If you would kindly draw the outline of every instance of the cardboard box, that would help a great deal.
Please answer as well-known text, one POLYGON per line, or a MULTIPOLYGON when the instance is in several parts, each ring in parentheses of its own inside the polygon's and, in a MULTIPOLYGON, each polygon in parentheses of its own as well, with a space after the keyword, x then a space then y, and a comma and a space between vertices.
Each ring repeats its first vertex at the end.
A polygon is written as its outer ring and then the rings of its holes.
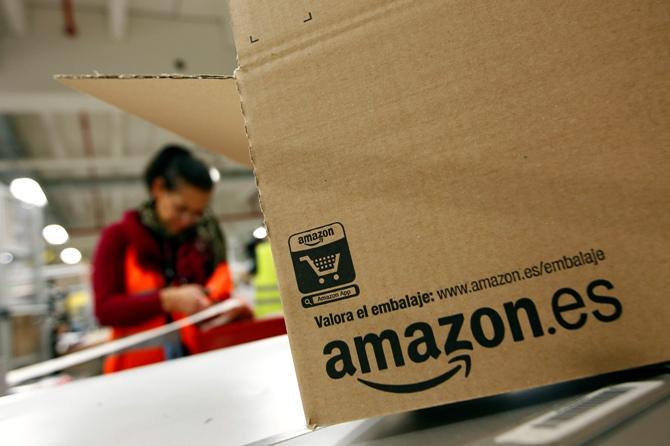
MULTIPOLYGON (((263 209, 272 244, 289 335, 308 425, 316 426, 442 404, 666 361, 670 358, 668 319, 670 198, 670 12, 666 2, 653 0, 483 1, 366 1, 232 0, 231 8, 239 65, 236 75, 263 209)), ((105 81, 127 86, 133 80, 69 80, 69 84, 104 98, 105 81)), ((204 93, 192 101, 184 94, 180 108, 219 106, 222 97, 204 93)), ((205 90, 235 80, 195 81, 205 90)), ((206 133, 226 124, 222 116, 206 133)), ((167 85, 175 80, 159 79, 152 83, 167 85)))

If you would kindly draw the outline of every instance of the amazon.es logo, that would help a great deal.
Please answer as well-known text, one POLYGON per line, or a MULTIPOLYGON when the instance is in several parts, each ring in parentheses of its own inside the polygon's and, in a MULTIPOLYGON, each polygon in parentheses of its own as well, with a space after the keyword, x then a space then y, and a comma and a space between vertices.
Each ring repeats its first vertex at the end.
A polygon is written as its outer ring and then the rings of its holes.
MULTIPOLYGON (((530 333, 534 339, 546 334, 553 335, 557 333, 556 325, 567 331, 582 329, 590 319, 609 324, 619 319, 623 308, 618 298, 600 292, 614 289, 612 283, 604 279, 595 279, 586 286, 586 299, 574 288, 561 288, 554 293, 551 300, 551 307, 554 320, 551 326, 543 326, 534 301, 526 297, 503 303, 500 310, 489 307, 477 308, 468 318, 462 313, 453 314, 438 318, 435 325, 420 321, 409 324, 402 333, 389 329, 354 337, 352 343, 340 339, 327 342, 322 350, 326 358, 325 370, 330 379, 337 380, 350 376, 356 376, 357 382, 380 391, 396 393, 410 393, 424 391, 437 386, 455 377, 461 372, 464 379, 470 375, 472 364, 471 353, 475 347, 490 349, 498 347, 506 338, 518 342, 524 341, 530 333), (385 372, 391 365, 395 368, 403 367, 409 362, 420 364, 429 361, 441 361, 444 370, 436 375, 413 382, 393 382, 392 377, 384 380, 369 379, 366 375, 374 372, 385 372)), ((376 373, 375 377, 389 374, 376 373)))
POLYGON ((404 349, 397 331, 386 329, 379 333, 369 333, 363 336, 358 336, 353 339, 353 350, 345 340, 332 340, 324 346, 323 354, 329 357, 326 362, 326 372, 331 379, 341 379, 348 375, 353 376, 359 371, 364 375, 372 372, 370 352, 373 354, 372 359, 379 371, 389 369, 389 363, 386 353, 390 352, 394 367, 405 366, 407 360, 416 363, 420 363, 446 356, 447 369, 437 376, 411 383, 384 383, 358 377, 357 381, 376 390, 395 393, 411 393, 427 390, 445 382, 463 370, 464 377, 468 378, 471 368, 471 358, 469 353, 473 348, 472 342, 460 339, 460 335, 464 320, 463 314, 457 314, 438 319, 439 325, 448 327, 442 349, 440 348, 431 325, 425 322, 415 322, 406 327, 403 335, 409 342, 404 349))

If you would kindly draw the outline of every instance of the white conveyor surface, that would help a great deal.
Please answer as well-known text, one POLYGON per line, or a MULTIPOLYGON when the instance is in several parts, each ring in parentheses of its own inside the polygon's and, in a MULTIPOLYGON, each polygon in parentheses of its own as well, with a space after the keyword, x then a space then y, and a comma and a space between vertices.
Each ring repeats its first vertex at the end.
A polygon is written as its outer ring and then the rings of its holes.
POLYGON ((96 377, 75 382, 63 386, 0 398, 0 446, 81 445, 140 446, 159 445, 236 445, 249 443, 279 434, 299 431, 305 428, 305 423, 287 337, 281 336, 110 375, 96 377))

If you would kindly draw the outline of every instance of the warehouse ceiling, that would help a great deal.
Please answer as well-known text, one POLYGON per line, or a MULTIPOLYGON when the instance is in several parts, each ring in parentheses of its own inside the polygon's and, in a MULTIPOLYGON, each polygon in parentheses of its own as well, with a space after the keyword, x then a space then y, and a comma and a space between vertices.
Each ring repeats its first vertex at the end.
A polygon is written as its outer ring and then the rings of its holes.
POLYGON ((72 236, 71 245, 80 248, 87 257, 94 247, 99 229, 121 217, 124 210, 137 206, 146 196, 140 177, 142 169, 152 154, 166 143, 177 142, 193 147, 201 158, 218 168, 222 177, 212 206, 230 237, 244 243, 260 220, 253 176, 249 170, 219 155, 214 155, 198 148, 169 132, 82 94, 71 91, 52 80, 52 74, 133 73, 231 74, 235 66, 235 54, 224 1, 218 0, 0 0, 0 178, 4 183, 19 176, 32 176, 42 185, 48 197, 47 222, 63 224, 72 236))

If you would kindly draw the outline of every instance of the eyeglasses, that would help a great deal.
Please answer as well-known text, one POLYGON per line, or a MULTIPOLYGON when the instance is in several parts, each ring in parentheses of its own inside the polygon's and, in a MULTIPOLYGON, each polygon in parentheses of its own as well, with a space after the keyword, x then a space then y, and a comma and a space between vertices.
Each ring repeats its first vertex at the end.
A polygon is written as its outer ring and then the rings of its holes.
POLYGON ((204 213, 204 209, 198 209, 194 210, 189 208, 186 204, 181 196, 177 193, 169 194, 170 198, 170 204, 174 213, 179 219, 192 224, 197 222, 203 217, 204 213))

